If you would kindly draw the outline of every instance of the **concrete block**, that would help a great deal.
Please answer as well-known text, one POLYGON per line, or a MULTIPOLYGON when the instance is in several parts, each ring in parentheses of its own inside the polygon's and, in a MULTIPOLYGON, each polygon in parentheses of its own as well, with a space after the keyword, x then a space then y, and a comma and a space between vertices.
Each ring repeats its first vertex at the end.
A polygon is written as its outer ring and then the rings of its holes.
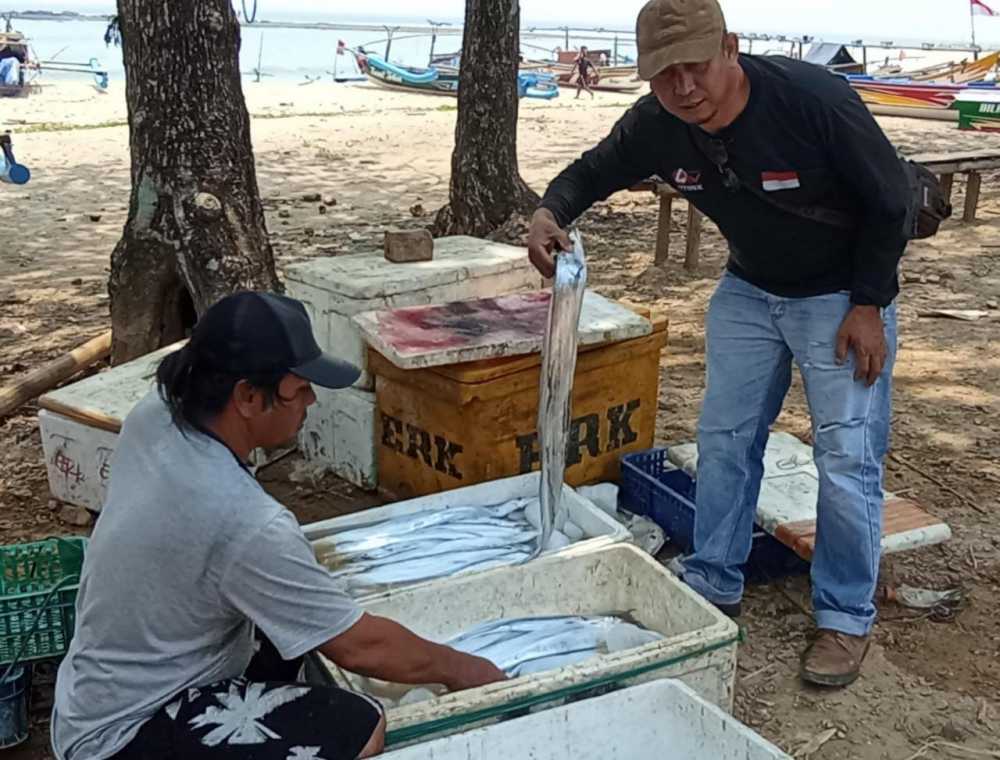
POLYGON ((429 231, 425 229, 418 230, 390 230, 385 232, 384 241, 384 255, 387 260, 396 263, 409 263, 433 260, 434 246, 433 239, 429 231))

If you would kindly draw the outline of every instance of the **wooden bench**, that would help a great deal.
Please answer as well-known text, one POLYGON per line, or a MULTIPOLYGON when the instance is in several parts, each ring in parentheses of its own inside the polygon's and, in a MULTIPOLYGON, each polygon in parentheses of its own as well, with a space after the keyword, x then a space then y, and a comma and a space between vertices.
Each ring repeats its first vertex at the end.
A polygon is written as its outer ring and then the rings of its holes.
MULTIPOLYGON (((684 197, 669 184, 655 179, 648 179, 629 188, 630 192, 651 192, 659 198, 659 212, 654 264, 663 265, 668 259, 670 242, 672 205, 674 198, 684 197)), ((688 270, 694 270, 699 262, 699 253, 703 215, 693 204, 688 203, 687 237, 686 242, 684 267, 688 270)))
POLYGON ((950 203, 955 174, 968 174, 963 217, 964 222, 970 223, 975 221, 981 186, 981 172, 1000 169, 1000 151, 994 150, 941 153, 926 153, 910 155, 909 158, 926 166, 940 177, 942 186, 950 203))
MULTIPOLYGON (((971 223, 975 221, 981 188, 982 172, 1000 169, 1000 151, 994 150, 964 152, 913 154, 909 158, 924 165, 939 176, 947 198, 950 203, 955 174, 968 174, 963 216, 963 222, 971 223)), ((667 261, 669 253, 671 216, 673 200, 683 196, 670 185, 652 177, 629 188, 630 192, 651 192, 659 198, 659 210, 657 236, 654 261, 656 265, 662 265, 667 261)), ((699 252, 703 215, 689 202, 684 267, 688 270, 694 270, 699 264, 699 252)))

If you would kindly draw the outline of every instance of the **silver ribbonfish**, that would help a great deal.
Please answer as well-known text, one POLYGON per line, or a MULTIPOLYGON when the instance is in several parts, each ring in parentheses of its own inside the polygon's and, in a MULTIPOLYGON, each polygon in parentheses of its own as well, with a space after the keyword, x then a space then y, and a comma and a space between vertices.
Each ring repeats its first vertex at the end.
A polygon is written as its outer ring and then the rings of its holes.
POLYGON ((333 576, 343 581, 351 594, 360 595, 379 591, 396 585, 448 576, 465 570, 484 569, 523 562, 531 556, 539 532, 527 515, 528 510, 537 510, 538 498, 519 498, 491 506, 457 506, 391 518, 367 526, 345 530, 312 542, 317 559, 328 568, 333 576))
POLYGON ((587 271, 582 242, 578 232, 574 230, 569 234, 574 249, 556 256, 556 270, 549 307, 547 326, 543 341, 538 422, 541 468, 540 490, 541 530, 534 556, 540 554, 547 545, 558 518, 564 478, 567 441, 569 432, 571 399, 577 355, 579 321, 587 278, 587 271))
POLYGON ((662 635, 613 616, 554 616, 511 619, 487 622, 444 643, 454 648, 489 659, 512 678, 573 665, 595 656, 623 650, 662 640, 662 635))
MULTIPOLYGON (((627 650, 662 640, 663 635, 614 615, 581 616, 577 615, 515 618, 485 622, 442 643, 464 652, 487 658, 512 678, 576 665, 593 657, 627 650)), ((440 686, 431 684, 415 687, 365 678, 358 676, 353 686, 387 703, 410 704, 439 696, 445 692, 440 686)))

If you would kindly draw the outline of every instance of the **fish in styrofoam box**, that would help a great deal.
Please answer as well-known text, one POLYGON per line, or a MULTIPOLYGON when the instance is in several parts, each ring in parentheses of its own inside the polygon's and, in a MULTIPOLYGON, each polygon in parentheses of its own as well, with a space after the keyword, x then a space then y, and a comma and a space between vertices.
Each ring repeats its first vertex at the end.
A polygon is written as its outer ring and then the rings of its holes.
MULTIPOLYGON (((434 695, 412 703, 386 704, 388 731, 398 741, 430 738, 441 733, 466 730, 489 720, 511 717, 528 709, 545 708, 615 688, 663 678, 680 678, 704 699, 731 711, 739 633, 735 624, 673 576, 663 566, 636 547, 622 543, 597 545, 584 543, 517 565, 463 574, 390 591, 360 600, 365 611, 395 620, 427 639, 443 642, 496 619, 556 616, 619 616, 657 634, 661 638, 607 653, 598 653, 579 662, 460 692, 434 695)), ((364 692, 365 678, 342 670, 320 656, 321 669, 332 683, 364 692)), ((411 687, 399 685, 395 694, 402 698, 411 687)))
MULTIPOLYGON (((405 501, 304 526, 303 531, 312 544, 317 557, 357 598, 435 578, 526 561, 532 556, 539 532, 539 472, 534 472, 405 501)), ((628 539, 627 529, 565 485, 560 520, 544 551, 552 553, 573 545, 616 542, 628 539)))

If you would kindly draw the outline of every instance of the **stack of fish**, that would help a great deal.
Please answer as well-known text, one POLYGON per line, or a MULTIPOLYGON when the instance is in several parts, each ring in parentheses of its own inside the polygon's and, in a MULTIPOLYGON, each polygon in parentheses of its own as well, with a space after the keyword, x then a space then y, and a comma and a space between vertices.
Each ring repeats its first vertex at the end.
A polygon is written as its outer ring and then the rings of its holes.
POLYGON ((662 635, 614 616, 555 616, 511 619, 487 622, 446 642, 450 647, 489 659, 512 678, 573 665, 595 656, 629 649, 662 640, 662 635))
MULTIPOLYGON (((505 619, 483 623, 445 642, 456 649, 488 659, 513 678, 576 665, 593 657, 639 647, 662 640, 664 636, 614 615, 595 616, 545 616, 505 619)), ((447 693, 442 686, 434 684, 414 686, 386 682, 355 675, 352 687, 377 698, 387 706, 409 705, 435 698, 447 693)))
MULTIPOLYGON (((531 557, 539 534, 539 498, 519 498, 494 506, 456 506, 392 518, 368 526, 342 531, 313 543, 317 558, 356 596, 380 591, 393 586, 448 576, 467 570, 479 570, 523 562, 531 557)), ((567 519, 551 536, 546 548, 558 549, 584 537, 583 531, 567 519)))

